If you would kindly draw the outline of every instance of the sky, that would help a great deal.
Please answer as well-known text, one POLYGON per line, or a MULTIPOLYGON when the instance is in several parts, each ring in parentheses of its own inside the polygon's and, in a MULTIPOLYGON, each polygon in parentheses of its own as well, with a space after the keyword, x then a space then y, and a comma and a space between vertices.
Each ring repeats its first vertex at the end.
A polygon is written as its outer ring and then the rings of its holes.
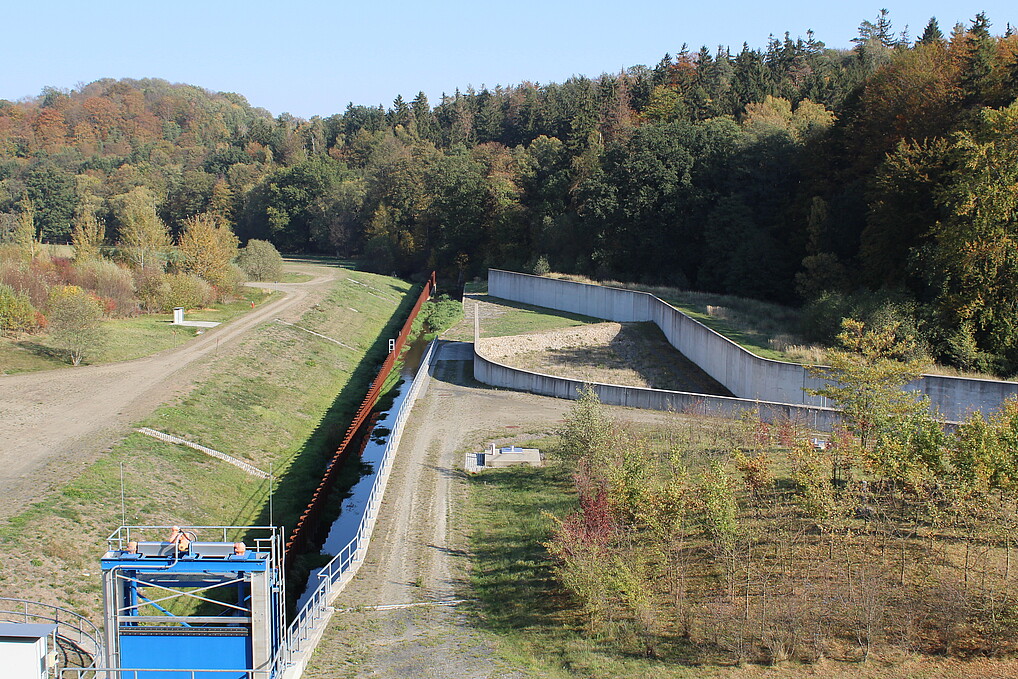
POLYGON ((38 1, 12 0, 2 12, 5 29, 0 40, 0 99, 16 100, 38 95, 44 86, 68 89, 102 78, 156 78, 244 95, 252 105, 305 118, 341 113, 349 103, 390 107, 397 94, 409 100, 422 90, 434 106, 444 92, 525 82, 561 82, 573 75, 596 76, 640 64, 654 66, 665 53, 676 54, 685 42, 695 52, 701 45, 764 48, 770 35, 804 37, 810 28, 828 47, 849 48, 862 20, 874 21, 881 7, 887 7, 896 32, 906 28, 913 40, 934 15, 946 35, 957 21, 968 25, 978 12, 986 11, 994 34, 1003 34, 1008 23, 1018 24, 1018 7, 1013 0, 885 0, 872 5, 852 1, 796 0, 774 3, 743 0, 725 3, 682 0, 583 0, 513 0, 506 2, 439 0, 411 2, 275 0, 176 0, 168 2, 53 0, 38 1))

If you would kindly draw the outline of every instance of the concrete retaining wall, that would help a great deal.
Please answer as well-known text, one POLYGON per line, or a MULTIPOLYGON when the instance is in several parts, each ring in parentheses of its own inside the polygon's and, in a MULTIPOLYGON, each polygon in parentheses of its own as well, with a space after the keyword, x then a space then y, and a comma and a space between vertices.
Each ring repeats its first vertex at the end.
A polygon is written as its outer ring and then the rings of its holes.
MULTIPOLYGON (((594 383, 592 386, 603 404, 665 411, 735 418, 746 412, 755 413, 762 421, 771 422, 792 420, 800 422, 818 431, 830 431, 839 418, 838 411, 828 408, 804 405, 782 403, 628 386, 594 383)), ((564 399, 577 399, 585 381, 533 372, 504 365, 483 356, 483 350, 479 335, 479 314, 475 312, 473 370, 475 379, 484 384, 564 399)))
MULTIPOLYGON (((651 294, 642 292, 489 269, 488 292, 495 297, 620 322, 655 322, 673 346, 739 398, 787 404, 827 407, 825 399, 808 395, 803 389, 820 387, 824 382, 811 376, 802 365, 766 359, 757 356, 651 294)), ((1018 383, 1011 382, 927 375, 923 380, 909 386, 929 394, 932 405, 946 421, 959 421, 975 410, 987 413, 997 408, 1008 397, 1018 395, 1018 383)))

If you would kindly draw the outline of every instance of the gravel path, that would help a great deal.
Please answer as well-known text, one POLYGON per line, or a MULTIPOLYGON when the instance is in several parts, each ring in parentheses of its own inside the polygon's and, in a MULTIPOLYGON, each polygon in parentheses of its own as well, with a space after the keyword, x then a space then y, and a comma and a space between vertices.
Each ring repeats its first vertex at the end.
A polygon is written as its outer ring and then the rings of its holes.
POLYGON ((129 426, 172 398, 186 394, 200 379, 207 364, 249 330, 277 318, 294 320, 327 292, 332 281, 344 274, 340 269, 302 264, 288 265, 287 269, 312 275, 314 280, 296 284, 256 283, 257 287, 282 291, 285 296, 260 307, 231 322, 208 331, 184 345, 154 355, 121 363, 63 369, 0 377, 0 498, 0 518, 8 518, 46 495, 51 488, 71 478, 131 431, 129 426))

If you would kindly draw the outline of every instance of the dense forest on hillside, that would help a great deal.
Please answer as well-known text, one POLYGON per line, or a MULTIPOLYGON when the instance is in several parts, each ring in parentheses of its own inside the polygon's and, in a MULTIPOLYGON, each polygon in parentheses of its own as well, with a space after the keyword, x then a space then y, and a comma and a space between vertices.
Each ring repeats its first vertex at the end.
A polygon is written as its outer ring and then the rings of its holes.
POLYGON ((242 96, 153 80, 100 80, 69 92, 51 89, 19 102, 0 101, 0 236, 14 240, 28 213, 36 237, 67 242, 75 224, 103 222, 108 245, 117 244, 132 210, 153 209, 175 235, 189 219, 206 212, 231 225, 242 243, 253 238, 271 241, 282 251, 330 253, 361 258, 377 270, 409 275, 434 267, 446 278, 464 280, 491 266, 559 271, 708 290, 806 305, 809 332, 818 340, 836 334, 841 316, 900 321, 931 355, 951 364, 1009 375, 1018 372, 1018 190, 1018 36, 994 34, 985 14, 944 33, 933 19, 918 38, 896 33, 886 12, 862 23, 853 49, 831 50, 815 37, 771 39, 766 49, 682 49, 653 66, 556 83, 458 90, 432 106, 423 93, 385 108, 352 104, 342 113, 305 120, 252 107, 242 96))

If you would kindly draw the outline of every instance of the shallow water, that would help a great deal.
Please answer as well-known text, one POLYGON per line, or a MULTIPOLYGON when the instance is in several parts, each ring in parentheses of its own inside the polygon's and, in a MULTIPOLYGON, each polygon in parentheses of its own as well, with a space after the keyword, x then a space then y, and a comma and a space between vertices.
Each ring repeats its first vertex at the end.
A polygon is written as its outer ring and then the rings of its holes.
MULTIPOLYGON (((355 484, 346 491, 348 496, 343 500, 340 513, 331 526, 319 552, 325 555, 335 555, 355 537, 366 508, 388 438, 399 410, 406 397, 411 382, 419 367, 421 359, 428 343, 421 338, 411 343, 404 354, 400 374, 400 381, 389 393, 393 395, 392 401, 385 411, 378 411, 378 417, 372 429, 366 434, 369 438, 358 461, 352 457, 345 464, 362 464, 363 473, 355 484)), ((312 569, 303 585, 304 590, 298 600, 296 610, 300 610, 316 588, 322 568, 312 569)))

